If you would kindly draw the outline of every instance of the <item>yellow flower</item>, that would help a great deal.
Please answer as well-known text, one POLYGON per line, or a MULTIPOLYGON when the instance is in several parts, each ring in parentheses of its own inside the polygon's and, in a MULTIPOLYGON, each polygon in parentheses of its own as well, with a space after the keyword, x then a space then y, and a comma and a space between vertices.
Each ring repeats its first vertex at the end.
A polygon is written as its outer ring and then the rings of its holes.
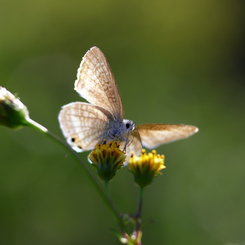
POLYGON ((26 125, 27 122, 29 118, 29 113, 26 106, 17 98, 10 92, 4 88, 0 86, 0 125, 3 125, 12 128, 18 128, 22 126, 26 125))
POLYGON ((129 170, 133 173, 135 182, 139 185, 139 186, 144 187, 150 184, 155 176, 161 172, 159 171, 165 168, 164 163, 164 155, 158 155, 154 149, 151 153, 146 154, 146 151, 143 149, 139 157, 135 155, 132 152, 129 162, 128 167, 129 165, 129 170))
POLYGON ((98 174, 101 179, 107 181, 111 180, 115 175, 117 170, 121 169, 122 165, 123 167, 123 163, 126 159, 126 156, 124 152, 119 149, 119 143, 115 141, 112 141, 107 144, 105 139, 103 144, 97 144, 95 149, 90 153, 89 158, 89 159, 94 167, 97 168, 98 174))

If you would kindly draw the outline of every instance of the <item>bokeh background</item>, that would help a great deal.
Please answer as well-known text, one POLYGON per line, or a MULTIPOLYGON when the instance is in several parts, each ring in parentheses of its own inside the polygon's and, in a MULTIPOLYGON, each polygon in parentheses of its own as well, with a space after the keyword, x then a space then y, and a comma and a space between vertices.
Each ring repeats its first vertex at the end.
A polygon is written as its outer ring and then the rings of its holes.
MULTIPOLYGON (((192 124, 200 127, 200 132, 188 139, 162 146, 157 149, 158 153, 165 154, 167 167, 146 191, 143 209, 143 220, 155 218, 156 222, 143 228, 143 244, 186 244, 213 245, 244 244, 245 238, 245 129, 245 68, 245 54, 244 1, 240 0, 134 1, 92 0, 88 1, 42 0, 2 1, 0 3, 0 85, 17 94, 28 107, 32 118, 63 138, 57 119, 61 106, 70 102, 82 100, 73 88, 77 69, 84 54, 91 47, 96 45, 103 51, 110 64, 116 79, 124 105, 125 117, 140 123, 175 123, 192 124)), ((110 232, 110 228, 116 228, 116 223, 84 173, 76 164, 71 156, 52 141, 32 129, 26 128, 16 131, 0 126, 0 244, 20 245, 45 244, 73 245, 86 244, 119 244, 116 237, 110 232)), ((138 190, 128 169, 124 167, 111 183, 112 192, 117 208, 123 212, 134 212, 137 204, 138 190)), ((88 152, 80 154, 86 160, 88 152)))

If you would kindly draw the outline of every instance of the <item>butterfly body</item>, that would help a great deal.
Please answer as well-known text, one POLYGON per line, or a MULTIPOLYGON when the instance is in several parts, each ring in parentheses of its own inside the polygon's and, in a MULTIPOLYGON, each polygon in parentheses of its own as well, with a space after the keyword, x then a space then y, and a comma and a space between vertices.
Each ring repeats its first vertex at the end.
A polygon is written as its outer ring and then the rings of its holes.
POLYGON ((125 119, 124 118, 123 122, 119 122, 115 121, 111 122, 110 127, 110 129, 104 132, 102 137, 104 140, 105 138, 107 142, 110 141, 116 141, 120 142, 127 141, 127 135, 133 130, 134 130, 135 125, 132 121, 125 119))
POLYGON ((60 112, 58 117, 61 129, 68 142, 74 150, 79 152, 94 149, 97 143, 102 143, 104 139, 111 141, 119 141, 121 149, 126 150, 128 157, 133 150, 137 155, 141 150, 142 144, 149 148, 154 148, 162 144, 188 137, 198 131, 197 127, 189 125, 175 124, 143 124, 136 126, 134 122, 130 120, 124 119, 124 113, 122 101, 113 75, 109 65, 104 55, 100 49, 96 47, 92 47, 84 56, 80 65, 75 83, 75 90, 90 103, 80 102, 74 102, 64 106, 60 112))

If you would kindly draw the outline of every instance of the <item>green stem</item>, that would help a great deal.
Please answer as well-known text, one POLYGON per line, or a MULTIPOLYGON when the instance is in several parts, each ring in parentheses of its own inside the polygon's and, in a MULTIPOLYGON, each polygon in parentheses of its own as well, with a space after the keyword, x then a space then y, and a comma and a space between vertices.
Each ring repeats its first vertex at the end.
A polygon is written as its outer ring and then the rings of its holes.
POLYGON ((114 212, 117 216, 118 219, 117 219, 119 227, 122 233, 126 232, 129 236, 129 232, 128 232, 126 227, 123 223, 120 217, 120 214, 115 207, 110 193, 109 182, 108 180, 103 181, 105 182, 105 188, 107 196, 107 198, 110 202, 111 207, 113 208, 114 212))
POLYGON ((136 224, 135 225, 135 239, 134 239, 132 244, 137 245, 141 245, 141 239, 142 235, 141 228, 141 216, 142 212, 143 200, 144 187, 142 187, 140 186, 139 200, 138 207, 137 211, 134 216, 136 224))
POLYGON ((107 198, 110 202, 110 204, 114 210, 115 214, 116 212, 119 217, 119 214, 115 207, 113 202, 112 199, 111 194, 110 196, 109 181, 105 180, 104 183, 105 181, 105 188, 107 196, 107 198))
POLYGON ((138 208, 136 215, 136 232, 140 230, 141 220, 141 216, 143 203, 143 199, 144 187, 140 187, 139 199, 138 208))
POLYGON ((93 185, 98 193, 109 209, 111 211, 118 222, 118 223, 122 223, 117 212, 115 210, 113 205, 111 201, 105 194, 102 188, 97 179, 89 167, 80 157, 75 151, 71 149, 71 147, 57 136, 50 131, 49 130, 38 123, 29 118, 26 121, 25 125, 35 129, 36 130, 43 134, 44 134, 69 151, 75 159, 78 164, 78 166, 84 170, 93 185))

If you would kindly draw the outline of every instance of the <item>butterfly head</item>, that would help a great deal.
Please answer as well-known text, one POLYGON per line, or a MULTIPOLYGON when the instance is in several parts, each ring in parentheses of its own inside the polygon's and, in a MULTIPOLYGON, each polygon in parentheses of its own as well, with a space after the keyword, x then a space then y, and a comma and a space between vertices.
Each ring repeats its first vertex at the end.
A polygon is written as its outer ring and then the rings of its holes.
POLYGON ((133 121, 126 119, 124 119, 123 122, 124 132, 126 132, 133 131, 135 128, 135 123, 133 121))
POLYGON ((122 127, 122 131, 121 129, 122 133, 121 136, 123 140, 124 141, 125 141, 124 149, 122 150, 126 151, 126 147, 130 144, 129 136, 134 134, 133 133, 133 132, 135 128, 135 123, 133 121, 126 119, 124 119, 123 122, 122 127))

